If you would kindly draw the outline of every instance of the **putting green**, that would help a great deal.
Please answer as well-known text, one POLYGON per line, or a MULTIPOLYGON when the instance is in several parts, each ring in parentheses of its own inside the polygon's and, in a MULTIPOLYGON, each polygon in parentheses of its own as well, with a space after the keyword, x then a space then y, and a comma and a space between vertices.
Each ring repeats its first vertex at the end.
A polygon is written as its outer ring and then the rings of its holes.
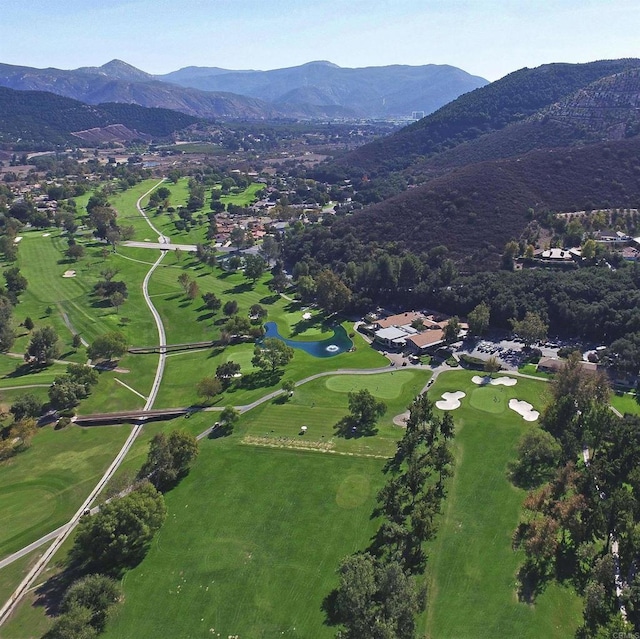
POLYGON ((498 414, 504 412, 506 405, 506 392, 503 386, 497 386, 487 385, 475 389, 471 392, 470 403, 472 407, 485 412, 498 414))
POLYGON ((363 475, 353 474, 346 477, 339 486, 336 496, 336 504, 342 508, 347 509, 357 508, 366 502, 370 493, 370 483, 369 478, 363 475))
POLYGON ((344 393, 355 392, 365 389, 369 390, 372 395, 384 399, 393 399, 399 397, 405 384, 413 379, 414 374, 410 371, 398 371, 391 373, 385 373, 378 375, 342 375, 329 377, 326 381, 326 388, 331 391, 344 393))

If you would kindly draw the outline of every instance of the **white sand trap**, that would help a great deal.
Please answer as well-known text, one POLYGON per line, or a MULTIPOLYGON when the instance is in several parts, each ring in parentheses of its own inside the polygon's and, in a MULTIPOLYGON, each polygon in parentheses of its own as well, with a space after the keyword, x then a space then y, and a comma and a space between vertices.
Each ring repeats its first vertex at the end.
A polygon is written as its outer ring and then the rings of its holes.
POLYGON ((14 243, 18 243, 23 240, 23 236, 18 236, 14 238, 14 243))
POLYGON ((302 316, 303 320, 307 320, 311 319, 312 315, 310 312, 304 312, 302 316))
POLYGON ((466 393, 459 391, 454 392, 446 392, 442 394, 442 399, 435 402, 435 406, 441 410, 454 410, 460 407, 460 400, 466 396, 466 393))
POLYGON ((530 421, 528 422, 536 421, 539 417, 539 412, 533 409, 533 406, 529 403, 525 401, 514 399, 509 399, 509 408, 521 415, 525 421, 530 421))
POLYGON ((48 237, 52 234, 50 233, 46 232, 48 233, 44 233, 43 232, 42 237, 48 237))
POLYGON ((76 271, 74 270, 66 270, 62 277, 65 278, 71 278, 76 276, 76 271))
POLYGON ((517 380, 513 378, 507 376, 503 377, 491 378, 487 376, 482 377, 477 375, 472 378, 472 382, 479 385, 496 385, 513 386, 517 384, 517 380))

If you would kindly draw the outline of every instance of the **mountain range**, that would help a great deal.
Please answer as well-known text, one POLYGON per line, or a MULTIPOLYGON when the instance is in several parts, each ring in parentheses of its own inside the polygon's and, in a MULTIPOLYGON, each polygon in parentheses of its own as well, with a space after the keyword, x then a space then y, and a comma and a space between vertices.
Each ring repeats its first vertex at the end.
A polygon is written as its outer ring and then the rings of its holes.
POLYGON ((529 239, 533 212, 589 210, 595 208, 636 208, 640 199, 640 168, 636 160, 640 150, 640 60, 624 59, 576 65, 556 64, 517 71, 496 82, 462 96, 431 115, 391 135, 361 147, 316 170, 316 174, 350 177, 361 194, 367 193, 372 202, 371 189, 378 189, 384 198, 384 185, 402 179, 413 187, 338 220, 330 227, 334 238, 351 237, 370 246, 391 245, 396 251, 408 248, 418 253, 443 245, 466 271, 498 264, 504 245, 511 240, 529 239))
POLYGON ((413 111, 429 113, 462 94, 485 84, 486 80, 449 66, 428 65, 416 67, 403 66, 373 67, 361 69, 344 69, 327 62, 315 62, 295 67, 270 71, 234 71, 216 68, 188 68, 161 76, 153 76, 117 59, 99 67, 84 67, 74 70, 46 69, 0 64, 0 86, 20 90, 46 91, 92 104, 118 102, 176 110, 196 117, 258 119, 294 118, 299 119, 411 117, 413 111))
POLYGON ((431 65, 415 66, 399 65, 359 68, 343 68, 326 61, 316 61, 299 66, 268 71, 231 71, 217 68, 188 67, 156 78, 183 86, 208 91, 230 92, 259 99, 276 105, 280 108, 313 105, 317 107, 333 106, 351 110, 355 116, 381 118, 409 116, 416 111, 430 113, 463 93, 487 84, 486 80, 448 65, 431 65))

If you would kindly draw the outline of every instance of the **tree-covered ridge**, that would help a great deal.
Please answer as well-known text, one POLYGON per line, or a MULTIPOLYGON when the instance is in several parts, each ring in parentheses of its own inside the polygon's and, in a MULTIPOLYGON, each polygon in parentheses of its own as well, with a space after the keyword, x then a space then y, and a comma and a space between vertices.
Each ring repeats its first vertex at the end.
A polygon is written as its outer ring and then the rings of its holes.
MULTIPOLYGON (((604 208, 635 208, 640 200, 640 174, 637 169, 637 155, 640 150, 640 139, 633 138, 581 147, 535 151, 518 158, 475 164, 447 174, 379 203, 335 220, 327 232, 334 243, 342 243, 340 239, 350 235, 365 244, 421 253, 443 245, 447 248, 452 258, 461 264, 460 269, 476 271, 496 265, 506 243, 523 238, 532 244, 540 232, 540 225, 534 218, 548 211, 577 211, 604 208)), ((332 251, 331 244, 302 238, 303 242, 313 244, 312 254, 348 262, 355 249, 344 245, 342 256, 332 251)))
POLYGON ((165 109, 151 109, 134 105, 111 103, 93 106, 68 98, 42 91, 17 91, 0 86, 0 111, 3 115, 0 131, 0 141, 6 143, 15 142, 41 144, 65 144, 75 139, 70 133, 98 127, 103 127, 113 124, 121 124, 135 131, 157 137, 165 137, 198 121, 197 119, 187 115, 165 109))
POLYGON ((586 64, 551 64, 532 69, 525 68, 514 72, 495 82, 461 96, 429 116, 388 137, 364 146, 341 158, 337 163, 340 167, 354 173, 363 172, 376 174, 405 169, 413 163, 429 156, 504 127, 513 122, 524 120, 538 111, 557 102, 598 79, 640 66, 640 61, 635 58, 609 61, 599 61, 586 64))

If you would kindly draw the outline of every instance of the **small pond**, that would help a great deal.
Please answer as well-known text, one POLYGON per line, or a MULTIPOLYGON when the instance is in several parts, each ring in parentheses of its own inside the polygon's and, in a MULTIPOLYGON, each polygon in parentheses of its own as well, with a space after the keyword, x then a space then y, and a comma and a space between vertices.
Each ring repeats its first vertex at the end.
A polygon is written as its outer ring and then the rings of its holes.
POLYGON ((275 322, 267 322, 265 325, 265 338, 276 338, 281 340, 291 347, 303 350, 311 355, 315 357, 331 357, 347 351, 352 348, 353 345, 344 328, 340 325, 335 326, 333 336, 321 341, 303 341, 288 339, 283 337, 279 334, 277 326, 275 322))

